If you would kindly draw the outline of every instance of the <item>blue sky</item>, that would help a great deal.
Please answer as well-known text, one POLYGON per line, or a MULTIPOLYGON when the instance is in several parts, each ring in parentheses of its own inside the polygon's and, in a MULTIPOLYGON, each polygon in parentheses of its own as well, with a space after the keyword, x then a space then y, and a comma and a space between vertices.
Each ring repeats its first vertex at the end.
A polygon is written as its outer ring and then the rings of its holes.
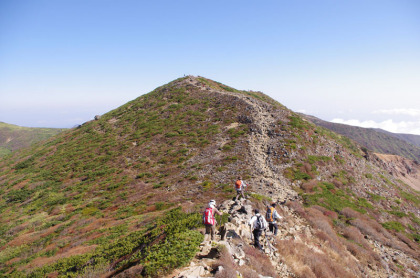
POLYGON ((44 127, 71 127, 89 120, 95 115, 105 113, 184 74, 201 75, 237 88, 263 91, 292 110, 304 112, 326 120, 364 126, 379 127, 395 132, 420 134, 420 1, 374 1, 165 1, 88 0, 36 1, 0 0, 0 121, 23 126, 44 127))

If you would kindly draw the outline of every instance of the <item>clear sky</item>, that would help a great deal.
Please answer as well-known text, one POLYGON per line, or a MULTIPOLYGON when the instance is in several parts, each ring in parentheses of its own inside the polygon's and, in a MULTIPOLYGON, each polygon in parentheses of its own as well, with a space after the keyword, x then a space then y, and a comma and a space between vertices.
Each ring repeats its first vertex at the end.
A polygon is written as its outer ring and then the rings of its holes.
POLYGON ((369 127, 379 127, 394 132, 420 134, 420 0, 410 0, 292 1, 226 1, 170 0, 166 1, 90 0, 0 0, 0 121, 23 126, 38 127, 71 127, 89 120, 96 115, 105 113, 184 74, 200 75, 226 84, 236 88, 262 91, 293 110, 313 115, 325 120, 369 127))

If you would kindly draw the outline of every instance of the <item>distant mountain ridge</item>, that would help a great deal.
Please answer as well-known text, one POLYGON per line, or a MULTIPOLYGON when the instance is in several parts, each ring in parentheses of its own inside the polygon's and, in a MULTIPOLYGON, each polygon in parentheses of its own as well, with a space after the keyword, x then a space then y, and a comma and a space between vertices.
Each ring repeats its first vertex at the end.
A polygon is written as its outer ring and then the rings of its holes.
POLYGON ((315 124, 326 128, 337 133, 345 136, 357 142, 368 149, 375 152, 386 154, 398 155, 415 161, 420 162, 420 136, 408 134, 398 134, 379 129, 367 128, 353 126, 325 121, 313 116, 302 114, 300 114, 310 121, 315 124))
POLYGON ((0 157, 8 154, 14 151, 19 149, 28 147, 33 144, 51 137, 67 129, 53 128, 37 128, 23 127, 2 122, 0 122, 0 157))
POLYGON ((409 134, 395 133, 389 132, 385 130, 381 129, 375 129, 379 132, 381 132, 392 136, 403 140, 414 145, 418 147, 420 147, 420 135, 409 134))

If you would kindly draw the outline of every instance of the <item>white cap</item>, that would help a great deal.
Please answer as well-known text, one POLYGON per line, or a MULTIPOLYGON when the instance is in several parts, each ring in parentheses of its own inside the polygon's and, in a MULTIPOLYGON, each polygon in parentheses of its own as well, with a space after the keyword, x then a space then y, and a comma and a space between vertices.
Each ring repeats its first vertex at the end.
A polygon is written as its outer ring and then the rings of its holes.
POLYGON ((209 207, 215 208, 216 204, 216 201, 215 200, 211 200, 208 205, 209 205, 209 207))

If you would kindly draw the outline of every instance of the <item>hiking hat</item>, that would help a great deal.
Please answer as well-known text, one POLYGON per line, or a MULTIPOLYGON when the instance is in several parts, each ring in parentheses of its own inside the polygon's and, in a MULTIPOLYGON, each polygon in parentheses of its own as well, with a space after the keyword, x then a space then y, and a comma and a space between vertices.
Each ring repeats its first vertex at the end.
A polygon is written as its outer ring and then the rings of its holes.
POLYGON ((211 200, 209 203, 209 207, 210 207, 214 208, 216 205, 216 201, 215 200, 211 200))

